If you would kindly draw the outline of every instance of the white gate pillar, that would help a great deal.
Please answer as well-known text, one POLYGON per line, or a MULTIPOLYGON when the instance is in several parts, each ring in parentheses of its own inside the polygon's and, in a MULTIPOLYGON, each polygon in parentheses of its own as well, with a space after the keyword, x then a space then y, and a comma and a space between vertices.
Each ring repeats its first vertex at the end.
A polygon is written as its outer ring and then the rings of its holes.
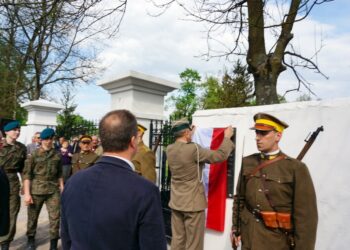
POLYGON ((31 139, 35 132, 41 132, 44 128, 49 127, 53 127, 57 126, 57 116, 58 112, 64 108, 64 106, 59 104, 48 101, 47 100, 39 99, 40 100, 30 101, 21 105, 24 108, 28 111, 28 117, 27 126, 22 126, 21 131, 21 135, 19 139, 22 143, 26 144, 31 143, 31 139))
MULTIPOLYGON (((118 109, 126 109, 132 112, 136 117, 139 123, 149 129, 150 120, 154 119, 161 120, 165 119, 164 112, 164 98, 166 94, 178 88, 180 84, 134 71, 130 71, 118 77, 114 80, 107 82, 99 83, 98 85, 107 90, 111 95, 111 110, 118 109)), ((144 138, 144 143, 148 145, 149 131, 146 131, 144 138)))

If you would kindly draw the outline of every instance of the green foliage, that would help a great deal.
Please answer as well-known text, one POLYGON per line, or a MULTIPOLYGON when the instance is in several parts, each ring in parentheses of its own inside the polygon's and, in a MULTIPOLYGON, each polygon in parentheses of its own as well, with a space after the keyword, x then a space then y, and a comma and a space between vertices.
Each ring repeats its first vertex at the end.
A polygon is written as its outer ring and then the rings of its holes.
POLYGON ((58 114, 57 119, 58 124, 56 128, 56 132, 59 137, 63 136, 68 139, 73 136, 77 136, 80 134, 85 134, 89 131, 94 130, 95 132, 96 128, 94 122, 86 120, 80 115, 74 113, 77 107, 77 106, 74 102, 74 96, 72 87, 66 85, 62 90, 63 96, 61 99, 61 103, 65 108, 58 114))
POLYGON ((191 118, 194 112, 199 108, 200 102, 196 95, 200 85, 201 78, 199 74, 196 70, 191 69, 187 69, 180 74, 181 82, 181 86, 175 95, 170 96, 170 98, 166 100, 168 106, 175 106, 175 111, 171 115, 171 119, 175 119, 183 117, 191 118))
POLYGON ((235 107, 250 106, 254 96, 253 87, 253 83, 250 79, 250 77, 245 66, 242 66, 241 62, 238 60, 234 66, 234 69, 229 73, 226 71, 222 79, 221 83, 215 78, 211 77, 207 78, 206 82, 203 83, 202 86, 204 90, 204 94, 202 98, 203 108, 206 109, 224 108, 235 107))
POLYGON ((21 84, 19 84, 17 71, 18 63, 18 51, 14 50, 10 45, 5 42, 6 39, 0 34, 0 93, 0 117, 4 118, 13 119, 18 119, 23 126, 27 119, 27 112, 24 108, 20 107, 20 103, 18 97, 20 94, 21 88, 21 84))

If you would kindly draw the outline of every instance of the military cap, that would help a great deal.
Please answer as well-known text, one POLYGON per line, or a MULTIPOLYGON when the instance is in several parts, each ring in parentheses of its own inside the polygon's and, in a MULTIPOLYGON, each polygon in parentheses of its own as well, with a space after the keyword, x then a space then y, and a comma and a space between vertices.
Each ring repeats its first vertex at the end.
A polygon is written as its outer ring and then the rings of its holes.
POLYGON ((82 142, 91 142, 92 141, 92 137, 88 135, 83 135, 80 139, 79 141, 82 142))
POLYGON ((55 134, 55 133, 54 129, 50 128, 47 128, 45 129, 41 132, 40 137, 43 141, 44 140, 52 138, 55 134))
POLYGON ((182 130, 185 129, 191 129, 190 124, 187 118, 182 118, 174 122, 173 127, 172 125, 172 130, 173 132, 177 132, 182 130))
POLYGON ((147 128, 142 125, 138 123, 137 125, 138 131, 144 132, 147 131, 147 128))
POLYGON ((4 131, 6 132, 12 130, 16 128, 20 128, 20 123, 16 120, 14 121, 12 121, 8 123, 4 126, 4 131))
POLYGON ((250 129, 256 130, 267 131, 274 130, 278 132, 283 132, 284 129, 288 128, 288 124, 269 114, 265 113, 257 113, 254 117, 255 125, 250 129))

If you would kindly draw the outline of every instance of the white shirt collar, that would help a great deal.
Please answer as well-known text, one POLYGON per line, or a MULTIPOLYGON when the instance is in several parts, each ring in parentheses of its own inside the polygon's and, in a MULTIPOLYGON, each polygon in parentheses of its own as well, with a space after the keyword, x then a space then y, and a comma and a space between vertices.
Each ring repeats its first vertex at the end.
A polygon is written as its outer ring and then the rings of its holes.
POLYGON ((119 159, 127 163, 133 171, 135 171, 135 167, 133 163, 129 160, 125 158, 118 156, 114 155, 104 154, 103 156, 111 157, 119 159))
POLYGON ((267 156, 276 155, 279 153, 280 153, 280 149, 276 149, 278 150, 272 152, 266 153, 263 154, 265 155, 269 155, 267 156))

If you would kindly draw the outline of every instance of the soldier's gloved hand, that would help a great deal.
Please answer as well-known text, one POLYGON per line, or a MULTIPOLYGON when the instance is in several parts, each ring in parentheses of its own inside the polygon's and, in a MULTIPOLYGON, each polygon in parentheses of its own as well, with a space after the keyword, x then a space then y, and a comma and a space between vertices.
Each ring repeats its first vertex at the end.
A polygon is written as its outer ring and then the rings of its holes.
POLYGON ((30 194, 25 194, 24 197, 24 201, 26 206, 30 206, 28 205, 33 204, 33 200, 30 194))
POLYGON ((230 139, 233 135, 234 133, 233 128, 231 125, 227 127, 224 132, 224 136, 225 138, 229 138, 230 139))

